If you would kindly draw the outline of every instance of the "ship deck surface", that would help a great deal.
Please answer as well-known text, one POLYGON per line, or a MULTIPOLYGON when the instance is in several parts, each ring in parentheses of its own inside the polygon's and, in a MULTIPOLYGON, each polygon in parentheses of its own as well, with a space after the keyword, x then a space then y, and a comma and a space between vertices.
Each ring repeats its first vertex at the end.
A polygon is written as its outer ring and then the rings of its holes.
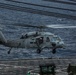
POLYGON ((1 60, 0 63, 0 75, 27 75, 25 74, 29 71, 32 73, 38 73, 39 71, 39 65, 42 64, 46 64, 55 63, 56 67, 56 75, 65 75, 63 74, 68 75, 66 71, 69 63, 73 64, 72 65, 76 64, 76 59, 52 59, 48 58, 50 59, 40 58, 38 59, 23 59, 19 60, 21 59, 17 60, 19 59, 15 60, 1 60))

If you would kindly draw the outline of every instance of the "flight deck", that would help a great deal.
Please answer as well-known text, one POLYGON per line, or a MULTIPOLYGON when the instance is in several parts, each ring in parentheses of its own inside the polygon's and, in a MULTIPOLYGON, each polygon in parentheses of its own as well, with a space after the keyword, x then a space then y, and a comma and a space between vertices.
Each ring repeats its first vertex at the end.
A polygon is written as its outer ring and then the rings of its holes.
POLYGON ((48 58, 41 58, 37 59, 23 59, 19 60, 21 59, 17 60, 19 59, 11 60, 4 60, 0 61, 0 75, 27 75, 28 72, 32 73, 30 74, 33 75, 35 74, 38 75, 39 71, 39 65, 42 64, 49 64, 54 63, 56 66, 56 70, 55 68, 56 75, 65 75, 63 74, 68 75, 67 70, 67 68, 69 64, 76 65, 76 59, 57 59, 53 58, 55 59, 50 58, 46 59, 48 58))

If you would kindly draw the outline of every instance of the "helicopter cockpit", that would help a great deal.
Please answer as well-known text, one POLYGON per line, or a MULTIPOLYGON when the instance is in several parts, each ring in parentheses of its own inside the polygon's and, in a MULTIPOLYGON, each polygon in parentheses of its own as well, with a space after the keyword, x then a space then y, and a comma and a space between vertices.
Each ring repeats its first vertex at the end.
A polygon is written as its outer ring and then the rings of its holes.
POLYGON ((52 42, 52 46, 55 47, 62 47, 60 48, 64 47, 63 48, 65 47, 63 40, 58 36, 54 36, 51 41, 52 42))
POLYGON ((62 39, 58 36, 54 36, 52 39, 52 42, 56 41, 54 42, 60 42, 61 40, 62 39))

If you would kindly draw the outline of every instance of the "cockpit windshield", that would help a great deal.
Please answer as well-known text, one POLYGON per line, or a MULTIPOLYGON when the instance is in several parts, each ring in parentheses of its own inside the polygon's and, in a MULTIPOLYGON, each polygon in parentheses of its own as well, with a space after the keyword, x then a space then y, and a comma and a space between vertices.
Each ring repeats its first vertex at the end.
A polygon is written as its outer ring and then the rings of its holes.
POLYGON ((53 37, 55 41, 57 41, 55 40, 61 41, 61 38, 59 37, 53 37))
POLYGON ((53 42, 57 41, 61 41, 61 38, 57 36, 53 37, 52 36, 52 40, 53 42))

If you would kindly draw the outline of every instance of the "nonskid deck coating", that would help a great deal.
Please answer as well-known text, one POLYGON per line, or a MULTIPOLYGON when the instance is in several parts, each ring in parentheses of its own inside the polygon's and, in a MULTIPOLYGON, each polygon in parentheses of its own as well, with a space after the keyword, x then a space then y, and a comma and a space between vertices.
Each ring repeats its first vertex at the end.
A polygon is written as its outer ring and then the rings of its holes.
POLYGON ((39 59, 23 59, 19 60, 21 59, 17 60, 19 59, 15 60, 1 60, 0 63, 0 75, 27 75, 25 74, 29 71, 38 73, 36 72, 39 72, 39 66, 40 64, 44 64, 55 63, 56 67, 56 75, 65 75, 63 74, 67 75, 66 69, 67 69, 69 63, 73 64, 72 65, 76 64, 76 59, 46 59, 43 58, 39 59))

